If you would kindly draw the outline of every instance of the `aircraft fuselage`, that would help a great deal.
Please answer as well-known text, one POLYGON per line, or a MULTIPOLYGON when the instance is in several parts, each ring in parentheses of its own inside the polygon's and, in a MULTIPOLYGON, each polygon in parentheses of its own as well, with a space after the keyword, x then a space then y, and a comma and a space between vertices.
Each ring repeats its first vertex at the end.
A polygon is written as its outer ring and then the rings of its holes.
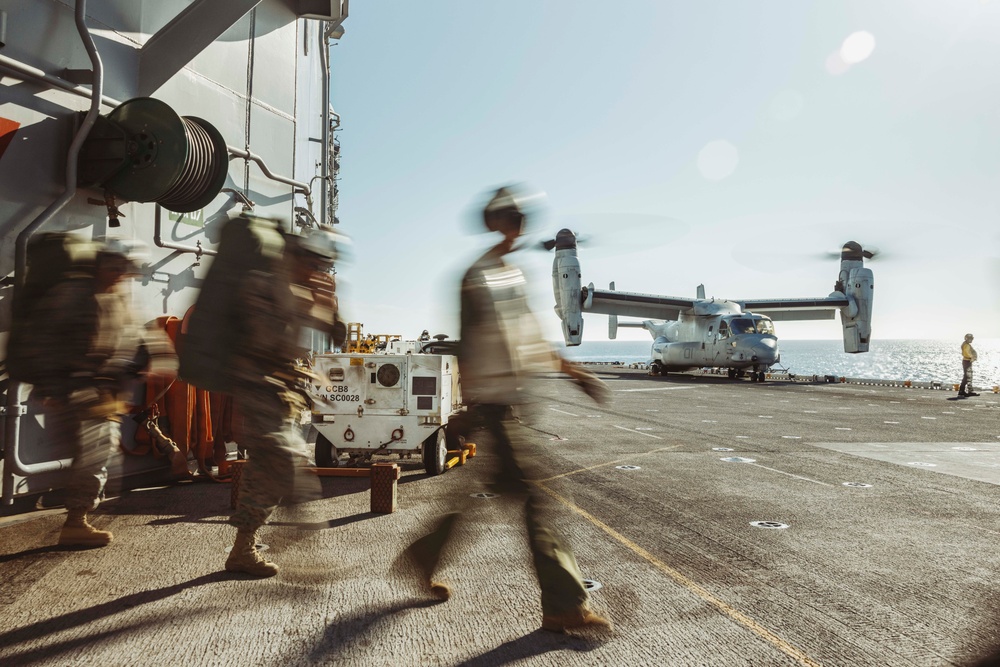
POLYGON ((724 315, 683 315, 679 320, 660 323, 649 321, 643 323, 654 337, 651 352, 651 361, 664 371, 679 371, 703 367, 766 370, 781 359, 778 344, 771 321, 767 318, 749 313, 728 313, 724 315))

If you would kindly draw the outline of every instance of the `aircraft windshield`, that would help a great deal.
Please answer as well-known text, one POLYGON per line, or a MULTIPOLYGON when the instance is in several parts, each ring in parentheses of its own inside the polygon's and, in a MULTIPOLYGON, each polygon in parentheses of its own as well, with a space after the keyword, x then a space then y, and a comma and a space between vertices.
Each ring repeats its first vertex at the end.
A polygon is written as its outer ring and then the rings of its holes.
POLYGON ((757 333, 774 335, 775 333, 773 322, 769 319, 761 319, 756 321, 757 333))
POLYGON ((732 334, 749 334, 756 333, 774 335, 775 333, 773 322, 769 319, 765 318, 759 319, 741 318, 737 318, 730 321, 729 326, 732 334))
POLYGON ((756 331, 753 320, 746 318, 738 318, 730 321, 730 329, 733 334, 737 334, 756 333, 756 331))

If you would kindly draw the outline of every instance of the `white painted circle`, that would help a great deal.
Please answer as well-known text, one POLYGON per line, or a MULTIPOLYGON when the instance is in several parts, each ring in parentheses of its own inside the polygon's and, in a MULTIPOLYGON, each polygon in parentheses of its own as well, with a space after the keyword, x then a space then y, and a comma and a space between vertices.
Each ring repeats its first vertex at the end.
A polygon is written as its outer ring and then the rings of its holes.
POLYGON ((733 448, 719 447, 715 447, 714 446, 713 451, 726 451, 724 452, 734 451, 734 449, 733 448))
POLYGON ((583 579, 582 582, 586 591, 592 592, 603 588, 603 584, 595 580, 587 579, 583 579))
POLYGON ((724 457, 719 459, 724 462, 745 463, 753 463, 757 460, 751 458, 739 457, 736 456, 732 457, 724 457))
POLYGON ((859 488, 871 488, 872 486, 871 484, 856 482, 845 482, 841 484, 846 487, 859 488))
POLYGON ((616 469, 623 470, 628 470, 628 471, 641 469, 641 467, 640 466, 632 465, 619 465, 621 466, 616 466, 616 469))
POLYGON ((487 492, 481 492, 477 493, 470 494, 470 497, 481 499, 490 499, 498 497, 498 494, 487 492))
POLYGON ((783 529, 787 529, 789 525, 778 522, 772 521, 750 521, 750 525, 758 528, 779 530, 783 529))

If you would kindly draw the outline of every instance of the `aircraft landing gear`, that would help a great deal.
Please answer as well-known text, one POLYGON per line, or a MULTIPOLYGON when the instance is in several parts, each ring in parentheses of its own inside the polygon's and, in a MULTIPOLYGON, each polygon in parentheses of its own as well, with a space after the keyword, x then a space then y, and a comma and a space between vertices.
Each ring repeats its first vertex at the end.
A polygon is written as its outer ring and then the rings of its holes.
POLYGON ((751 376, 751 382, 758 382, 763 383, 766 379, 766 372, 762 370, 758 370, 754 369, 756 370, 751 371, 750 378, 751 376))
POLYGON ((655 362, 650 365, 649 375, 654 376, 664 376, 667 374, 662 365, 656 362, 655 362))
POLYGON ((729 368, 728 371, 728 377, 731 381, 737 377, 737 370, 734 368, 729 368))

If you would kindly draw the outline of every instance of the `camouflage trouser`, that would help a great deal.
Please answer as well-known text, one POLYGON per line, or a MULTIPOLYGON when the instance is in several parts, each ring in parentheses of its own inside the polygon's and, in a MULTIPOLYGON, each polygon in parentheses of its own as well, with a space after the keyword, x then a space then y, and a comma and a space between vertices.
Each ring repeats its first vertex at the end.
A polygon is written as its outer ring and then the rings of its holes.
POLYGON ((318 478, 304 468, 308 463, 305 444, 298 421, 300 410, 305 405, 300 397, 272 386, 255 387, 234 391, 234 403, 243 422, 239 445, 248 451, 248 460, 241 477, 237 506, 229 522, 240 530, 254 531, 263 526, 280 502, 303 502, 320 496, 320 484, 318 478))
POLYGON ((97 508, 107 480, 107 463, 113 450, 120 445, 120 425, 115 417, 91 418, 81 418, 78 410, 65 405, 53 403, 46 412, 46 430, 52 439, 70 452, 73 460, 69 472, 69 479, 65 489, 65 506, 70 510, 92 510, 97 508))
MULTIPOLYGON (((499 468, 494 474, 491 487, 504 494, 524 499, 526 523, 534 567, 541 590, 542 612, 547 615, 564 613, 585 603, 588 597, 577 562, 568 545, 544 521, 538 497, 528 482, 515 454, 527 437, 524 427, 512 417, 508 405, 477 406, 476 410, 480 419, 478 425, 490 435, 489 442, 499 459, 499 468)), ((452 513, 444 517, 433 531, 413 544, 408 550, 421 570, 429 577, 434 572, 460 513, 452 513)))

